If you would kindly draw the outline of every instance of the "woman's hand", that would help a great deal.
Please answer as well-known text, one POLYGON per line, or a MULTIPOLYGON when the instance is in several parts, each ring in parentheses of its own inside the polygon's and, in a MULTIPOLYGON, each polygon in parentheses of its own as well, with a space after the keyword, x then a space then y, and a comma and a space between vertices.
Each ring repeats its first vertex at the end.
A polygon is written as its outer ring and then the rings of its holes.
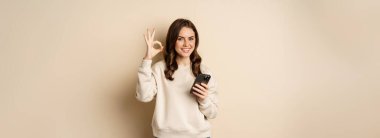
POLYGON ((208 85, 203 83, 200 84, 202 85, 196 84, 195 83, 195 87, 191 88, 193 89, 192 93, 196 96, 197 96, 197 100, 200 102, 202 102, 207 98, 208 94, 208 85))
POLYGON ((150 60, 160 52, 163 51, 163 47, 161 42, 156 40, 155 42, 154 38, 155 34, 155 29, 153 29, 153 32, 150 32, 148 28, 147 30, 147 34, 144 34, 145 40, 147 45, 147 49, 146 54, 144 58, 145 59, 150 60), (159 45, 159 48, 154 48, 154 45, 157 44, 159 45))

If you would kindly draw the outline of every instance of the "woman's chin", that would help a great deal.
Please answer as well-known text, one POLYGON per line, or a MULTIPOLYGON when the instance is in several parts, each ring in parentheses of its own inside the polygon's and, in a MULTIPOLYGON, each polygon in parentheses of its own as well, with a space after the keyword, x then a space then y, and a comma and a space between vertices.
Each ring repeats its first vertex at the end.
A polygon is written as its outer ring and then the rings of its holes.
POLYGON ((182 58, 189 58, 191 54, 192 53, 179 53, 178 55, 182 58))

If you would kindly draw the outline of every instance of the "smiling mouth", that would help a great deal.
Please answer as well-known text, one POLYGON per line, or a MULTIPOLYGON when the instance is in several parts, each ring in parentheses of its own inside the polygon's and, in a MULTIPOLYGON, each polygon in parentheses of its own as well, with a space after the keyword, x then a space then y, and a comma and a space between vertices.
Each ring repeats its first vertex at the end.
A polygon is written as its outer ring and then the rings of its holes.
POLYGON ((191 49, 192 48, 181 48, 181 51, 185 53, 189 53, 191 49))

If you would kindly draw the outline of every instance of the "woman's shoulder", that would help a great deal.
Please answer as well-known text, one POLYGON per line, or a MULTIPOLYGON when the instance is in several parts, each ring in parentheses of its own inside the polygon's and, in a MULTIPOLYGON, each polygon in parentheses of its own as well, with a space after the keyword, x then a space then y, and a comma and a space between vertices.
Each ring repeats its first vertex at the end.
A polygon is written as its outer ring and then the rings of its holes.
POLYGON ((201 72, 205 74, 212 74, 211 71, 211 70, 206 64, 202 63, 201 62, 200 68, 201 72))

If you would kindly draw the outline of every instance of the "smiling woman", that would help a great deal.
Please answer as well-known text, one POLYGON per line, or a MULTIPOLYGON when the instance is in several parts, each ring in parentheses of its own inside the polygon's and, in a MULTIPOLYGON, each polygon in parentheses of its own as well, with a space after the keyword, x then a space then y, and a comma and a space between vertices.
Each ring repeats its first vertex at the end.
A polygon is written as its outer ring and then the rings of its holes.
POLYGON ((166 40, 166 49, 164 54, 167 68, 166 67, 165 73, 166 79, 173 80, 172 76, 174 72, 178 67, 178 63, 185 65, 189 65, 191 60, 192 72, 196 77, 200 72, 200 68, 201 58, 197 51, 198 46, 199 42, 199 38, 197 30, 195 26, 191 21, 184 19, 178 19, 173 22, 169 29, 166 40))
POLYGON ((176 51, 180 57, 186 57, 190 56, 190 55, 194 49, 195 44, 194 35, 195 34, 193 30, 192 29, 187 27, 183 27, 179 33, 179 34, 175 47, 176 51))
POLYGON ((216 117, 217 113, 217 96, 216 83, 214 79, 210 79, 209 83, 192 86, 196 76, 203 73, 211 74, 208 68, 201 64, 201 56, 197 53, 197 49, 199 42, 199 37, 196 29, 193 23, 186 19, 176 19, 171 25, 168 32, 166 40, 166 47, 164 48, 159 41, 154 41, 155 30, 151 33, 148 29, 145 39, 148 47, 146 55, 138 71, 138 80, 136 94, 136 98, 143 102, 148 102, 152 100, 156 97, 156 105, 152 123, 153 133, 155 137, 164 138, 172 137, 179 138, 189 138, 200 137, 205 138, 211 136, 211 127, 208 120, 216 117), (152 58, 164 49, 164 60, 158 62, 151 67, 152 62, 152 58), (158 49, 154 48, 155 43, 161 46, 158 49))

